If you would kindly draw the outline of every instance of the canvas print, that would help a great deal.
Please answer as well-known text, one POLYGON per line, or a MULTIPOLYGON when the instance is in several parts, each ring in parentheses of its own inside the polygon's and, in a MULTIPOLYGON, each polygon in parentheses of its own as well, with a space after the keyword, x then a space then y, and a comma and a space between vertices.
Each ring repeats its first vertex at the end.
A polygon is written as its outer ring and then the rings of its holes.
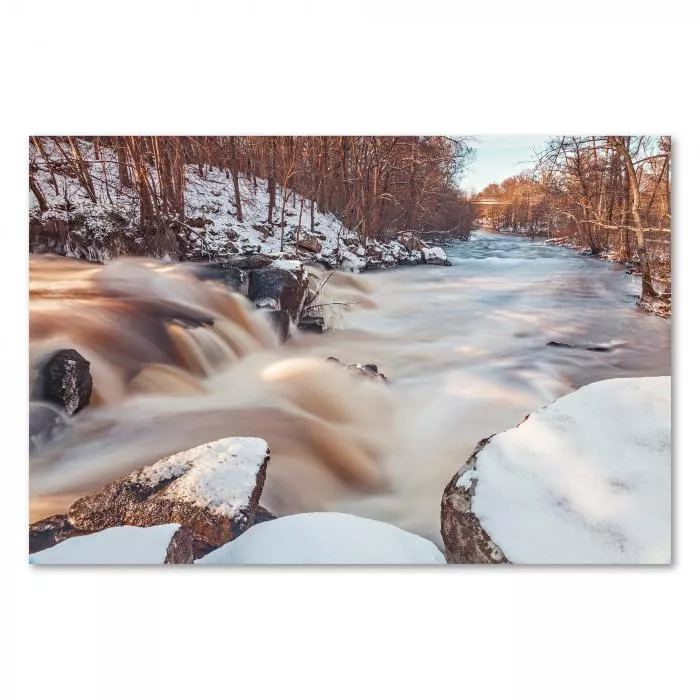
POLYGON ((501 135, 470 136, 31 136, 28 145, 29 209, 29 563, 39 565, 263 565, 670 564, 672 558, 671 369, 671 137, 654 135, 501 135))

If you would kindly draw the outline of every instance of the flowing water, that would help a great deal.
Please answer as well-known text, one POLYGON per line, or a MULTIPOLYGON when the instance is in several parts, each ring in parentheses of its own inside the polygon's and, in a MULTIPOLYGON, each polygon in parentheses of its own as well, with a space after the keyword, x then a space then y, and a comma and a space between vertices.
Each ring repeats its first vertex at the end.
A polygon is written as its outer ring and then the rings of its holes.
POLYGON ((452 267, 407 267, 357 276, 335 273, 324 288, 325 299, 345 303, 327 306, 336 328, 321 335, 297 333, 281 347, 263 315, 216 283, 197 281, 186 268, 124 259, 103 267, 53 259, 32 259, 30 278, 30 354, 34 360, 52 348, 74 347, 91 361, 95 393, 90 407, 73 418, 70 430, 30 457, 31 519, 62 511, 76 496, 161 457, 216 438, 234 435, 254 435, 268 439, 272 455, 262 503, 279 514, 311 510, 340 510, 391 522, 438 542, 441 491, 481 438, 516 425, 530 412, 584 384, 608 378, 671 374, 670 322, 635 309, 640 280, 625 273, 623 267, 523 238, 477 232, 470 241, 446 247, 452 267), (390 380, 388 385, 360 378, 325 360, 331 355, 347 363, 375 363, 390 380))

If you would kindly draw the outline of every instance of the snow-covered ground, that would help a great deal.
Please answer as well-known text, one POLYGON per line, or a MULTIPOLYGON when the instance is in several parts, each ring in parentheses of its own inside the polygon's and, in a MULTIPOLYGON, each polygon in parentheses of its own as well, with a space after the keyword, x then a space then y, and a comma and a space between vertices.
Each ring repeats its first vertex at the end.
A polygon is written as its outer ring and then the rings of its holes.
POLYGON ((355 565, 380 564, 432 565, 445 563, 444 556, 432 542, 386 523, 341 513, 305 513, 280 518, 255 525, 236 539, 196 561, 197 564, 214 565, 246 564, 257 565, 316 565, 320 564, 355 565))
POLYGON ((129 526, 113 527, 91 534, 68 539, 52 547, 28 556, 30 564, 75 565, 151 565, 164 563, 171 540, 180 527, 180 524, 165 524, 146 528, 129 526))
POLYGON ((671 562, 671 377, 613 379, 590 384, 533 413, 518 427, 492 437, 455 485, 466 490, 475 482, 471 510, 491 539, 512 563, 532 564, 662 564, 671 562))
MULTIPOLYGON (((385 244, 373 239, 367 240, 362 246, 358 232, 348 229, 333 213, 314 212, 314 232, 311 231, 311 201, 288 191, 282 228, 283 188, 278 184, 272 227, 268 223, 268 180, 257 178, 255 184, 240 175, 239 184, 244 222, 237 222, 232 180, 226 171, 205 165, 203 177, 195 164, 186 168, 185 201, 185 221, 179 223, 179 237, 186 240, 187 258, 219 259, 238 254, 260 253, 277 256, 287 253, 301 259, 321 261, 331 266, 357 272, 367 267, 391 267, 398 264, 447 264, 442 248, 430 248, 421 241, 410 250, 396 239, 385 244), (300 216, 299 250, 296 245, 300 216)), ((70 223, 71 232, 62 252, 70 256, 102 260, 111 256, 110 237, 123 235, 136 247, 142 242, 137 230, 139 222, 139 202, 135 189, 120 187, 116 155, 112 149, 102 147, 101 162, 95 162, 92 144, 79 140, 79 146, 90 167, 97 203, 92 202, 76 178, 67 170, 51 175, 42 156, 30 144, 30 160, 36 165, 35 178, 49 205, 49 210, 41 213, 34 193, 29 192, 29 219, 70 223)), ((42 144, 51 161, 62 163, 64 159, 51 140, 44 137, 42 144)))

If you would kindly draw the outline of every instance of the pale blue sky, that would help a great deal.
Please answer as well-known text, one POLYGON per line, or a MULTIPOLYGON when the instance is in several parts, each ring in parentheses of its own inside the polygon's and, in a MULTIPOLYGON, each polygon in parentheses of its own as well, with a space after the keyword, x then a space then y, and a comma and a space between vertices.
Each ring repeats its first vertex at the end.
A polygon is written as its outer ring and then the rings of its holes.
POLYGON ((473 145, 477 150, 476 159, 464 174, 461 181, 461 187, 465 189, 473 188, 478 192, 491 182, 499 182, 532 166, 533 156, 533 148, 540 148, 550 137, 542 135, 486 135, 476 137, 473 145))

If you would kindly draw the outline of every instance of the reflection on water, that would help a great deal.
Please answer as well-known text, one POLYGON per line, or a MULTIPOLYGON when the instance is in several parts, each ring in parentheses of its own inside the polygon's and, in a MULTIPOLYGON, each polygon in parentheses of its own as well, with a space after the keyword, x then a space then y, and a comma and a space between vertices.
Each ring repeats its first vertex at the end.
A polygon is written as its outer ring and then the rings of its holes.
MULTIPOLYGON (((370 296, 374 304, 355 304, 343 313, 343 326, 323 335, 299 334, 280 348, 260 315, 215 284, 197 281, 178 265, 161 270, 131 262, 76 274, 72 264, 63 264, 52 285, 63 306, 42 311, 41 296, 31 301, 33 355, 56 343, 78 348, 97 367, 96 390, 102 404, 76 416, 71 432, 31 460, 32 517, 53 513, 64 500, 171 452, 226 435, 258 435, 270 441, 272 456, 263 501, 278 513, 325 509, 342 510, 389 521, 438 541, 441 491, 481 438, 516 425, 526 414, 579 386, 605 378, 670 374, 670 321, 639 312, 633 303, 640 281, 624 273, 625 268, 525 239, 479 232, 469 241, 447 248, 453 267, 410 267, 364 275, 359 289, 340 273, 329 287, 336 300, 353 302, 370 296), (389 378, 389 386, 362 381, 324 359, 330 354, 346 362, 375 362, 389 378), (64 303, 71 275, 84 298, 64 303), (193 330, 193 322, 202 315, 213 317, 213 325, 193 330)), ((53 279, 49 265, 40 276, 53 279)))

